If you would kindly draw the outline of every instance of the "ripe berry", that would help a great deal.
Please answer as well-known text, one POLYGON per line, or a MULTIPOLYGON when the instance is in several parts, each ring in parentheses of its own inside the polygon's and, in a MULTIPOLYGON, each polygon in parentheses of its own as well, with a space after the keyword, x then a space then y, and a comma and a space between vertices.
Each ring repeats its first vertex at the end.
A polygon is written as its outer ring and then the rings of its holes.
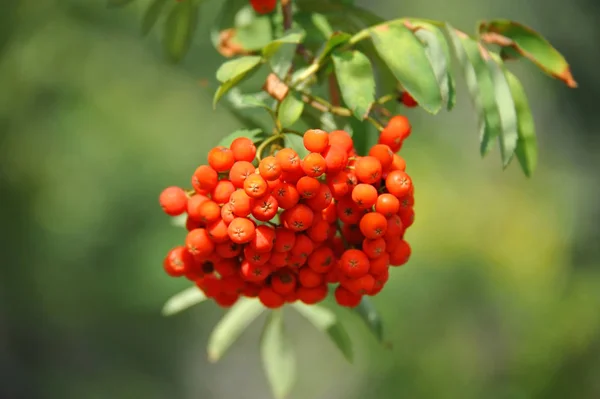
POLYGON ((240 271, 242 276, 244 280, 251 282, 258 283, 263 282, 271 274, 272 270, 269 265, 261 265, 253 264, 245 260, 241 264, 240 271))
POLYGON ((195 190, 199 194, 206 194, 212 191, 216 187, 218 180, 218 174, 214 169, 206 165, 202 165, 197 168, 192 177, 192 184, 195 190))
POLYGON ((188 250, 194 257, 199 258, 205 258, 212 254, 214 250, 215 246, 213 242, 210 239, 206 230, 201 228, 199 229, 195 229, 191 231, 187 234, 186 241, 186 246, 188 250))
POLYGON ((296 287, 296 278, 294 274, 288 269, 282 269, 272 275, 271 282, 271 286, 274 291, 279 294, 284 296, 289 294, 295 291, 296 287))
POLYGON ((234 214, 239 217, 245 217, 250 214, 255 202, 244 190, 238 188, 230 197, 229 204, 234 214))
POLYGON ((332 269, 335 264, 335 257, 334 253, 332 249, 326 246, 323 246, 312 252, 307 261, 307 265, 313 270, 318 273, 327 273, 332 269))
POLYGON ((186 271, 194 262, 192 255, 188 252, 186 247, 182 246, 178 246, 170 250, 165 258, 163 262, 163 268, 167 274, 173 277, 179 277, 184 275, 186 271))
POLYGON ((388 218, 395 214, 399 211, 400 207, 400 200, 392 194, 385 193, 378 196, 375 205, 375 211, 383 215, 388 218))
POLYGON ((301 197, 306 199, 311 198, 316 195, 319 189, 321 184, 318 180, 313 177, 307 176, 303 176, 305 177, 300 178, 296 184, 296 188, 301 197))
POLYGON ((250 162, 246 161, 237 161, 232 167, 229 174, 229 179, 236 188, 244 188, 244 183, 247 178, 255 173, 255 168, 250 162))
POLYGON ((372 156, 376 158, 380 161, 383 170, 387 170, 392 165, 394 158, 394 153, 391 151, 390 147, 384 144, 376 144, 371 148, 369 152, 369 156, 372 156))
POLYGON ((355 249, 347 249, 342 255, 340 259, 339 264, 340 271, 350 278, 357 278, 362 276, 368 273, 369 269, 369 260, 365 253, 359 250, 355 249))
POLYGON ((282 185, 273 191, 273 194, 278 203, 279 207, 283 209, 289 209, 295 206, 298 202, 300 198, 300 194, 294 185, 286 182, 287 183, 282 183, 282 185))
POLYGON ((239 217, 232 220, 228 227, 228 233, 231 240, 235 243, 240 244, 244 244, 250 242, 254 238, 255 234, 255 225, 251 220, 244 218, 239 217))
POLYGON ((275 230, 276 237, 273 250, 277 252, 287 252, 291 250, 295 245, 296 235, 293 231, 283 228, 279 228, 275 230))
POLYGON ((326 298, 328 291, 326 285, 323 284, 317 287, 311 288, 306 287, 302 286, 298 287, 296 292, 298 300, 299 300, 306 304, 311 305, 320 302, 326 298))
POLYGON ((233 156, 236 161, 241 161, 252 162, 256 155, 256 148, 254 144, 250 139, 244 137, 241 137, 234 139, 230 146, 233 156))
POLYGON ((208 163, 215 171, 220 172, 228 171, 234 164, 235 160, 233 153, 230 149, 222 146, 218 146, 209 151, 208 156, 208 163))
POLYGON ((263 287, 258 295, 259 299, 264 306, 268 308, 273 309, 279 308, 284 305, 285 301, 283 296, 275 292, 272 288, 268 287, 263 287))
POLYGON ((272 220, 278 212, 278 205, 277 201, 274 196, 267 194, 266 196, 257 199, 253 201, 252 215, 258 220, 264 222, 272 220))
POLYGON ((340 130, 336 130, 329 133, 329 144, 332 146, 336 146, 340 148, 347 153, 351 151, 353 146, 353 141, 350 135, 346 131, 340 130))
POLYGON ((388 223, 386 218, 381 214, 377 212, 372 212, 364 215, 361 219, 359 226, 360 226, 360 230, 365 237, 371 239, 376 239, 384 236, 386 232, 388 223))
POLYGON ((370 293, 374 288, 375 284, 375 280, 373 276, 369 274, 365 275, 355 279, 343 279, 340 284, 345 288, 352 293, 356 295, 364 295, 370 293))
POLYGON ((345 169, 348 163, 348 155, 346 151, 342 147, 338 146, 330 145, 323 153, 324 159, 325 157, 326 168, 329 174, 334 174, 339 172, 345 169))
POLYGON ((267 14, 272 12, 276 9, 277 0, 250 0, 251 5, 254 10, 259 14, 267 14))
POLYGON ((219 204, 224 204, 230 201, 229 200, 231 195, 236 189, 232 183, 228 180, 220 180, 217 184, 215 188, 212 190, 211 195, 212 200, 219 204))
POLYGON ((334 293, 335 299, 337 303, 341 306, 353 308, 359 305, 361 301, 362 297, 359 295, 354 294, 342 286, 341 285, 336 288, 334 293))
POLYGON ((298 232, 306 230, 312 225, 314 216, 314 212, 310 208, 302 204, 298 204, 293 207, 287 210, 282 213, 282 219, 288 229, 298 232))
POLYGON ((272 156, 270 156, 263 159, 259 164, 259 173, 265 180, 269 181, 273 181, 278 179, 281 175, 282 169, 276 158, 272 156))
POLYGON ((276 159, 280 164, 283 171, 292 172, 298 171, 300 168, 300 159, 295 151, 289 148, 284 148, 275 154, 276 159))
POLYGON ((256 233, 253 239, 250 243, 250 246, 257 252, 263 253, 264 252, 271 252, 274 246, 275 241, 276 237, 276 233, 274 229, 266 225, 261 225, 256 227, 256 233))
POLYGON ((370 156, 362 157, 356 160, 355 169, 355 174, 359 181, 363 183, 372 184, 378 181, 381 177, 382 171, 382 167, 381 163, 377 158, 370 156))
POLYGON ((352 200, 357 204, 359 208, 364 209, 368 209, 374 206, 378 199, 378 193, 376 188, 369 184, 360 183, 352 191, 352 200))
POLYGON ((298 276, 300 284, 304 287, 310 288, 314 288, 320 286, 324 281, 324 275, 316 272, 312 268, 308 267, 302 267, 299 272, 298 276))
POLYGON ((302 161, 301 165, 304 172, 307 176, 314 177, 318 177, 322 175, 326 172, 326 163, 325 159, 321 154, 312 152, 308 154, 302 161))
POLYGON ((311 152, 320 153, 324 151, 327 147, 329 143, 329 137, 328 133, 322 130, 318 129, 313 129, 306 131, 303 137, 303 142, 306 149, 311 152))
POLYGON ((412 186, 412 181, 409 175, 399 169, 394 171, 390 172, 386 178, 385 183, 386 189, 392 194, 398 198, 400 198, 410 193, 412 186))
POLYGON ((363 252, 371 259, 375 259, 381 256, 385 253, 386 249, 386 243, 383 238, 369 239, 367 238, 363 240, 362 247, 363 252))
POLYGON ((221 218, 221 209, 219 205, 215 202, 211 200, 208 200, 203 202, 200 206, 198 210, 201 222, 205 224, 211 223, 221 218))
POLYGON ((402 94, 400 99, 404 106, 408 108, 412 108, 417 106, 418 104, 416 101, 408 92, 404 91, 402 94))
POLYGON ((182 214, 186 211, 187 207, 188 199, 187 195, 184 190, 178 187, 173 186, 167 188, 162 191, 159 197, 159 202, 164 212, 168 215, 173 216, 177 216, 182 214))
POLYGON ((245 179, 244 184, 244 189, 246 193, 249 197, 254 198, 258 198, 262 197, 267 193, 268 187, 266 182, 261 175, 257 174, 252 174, 245 179))

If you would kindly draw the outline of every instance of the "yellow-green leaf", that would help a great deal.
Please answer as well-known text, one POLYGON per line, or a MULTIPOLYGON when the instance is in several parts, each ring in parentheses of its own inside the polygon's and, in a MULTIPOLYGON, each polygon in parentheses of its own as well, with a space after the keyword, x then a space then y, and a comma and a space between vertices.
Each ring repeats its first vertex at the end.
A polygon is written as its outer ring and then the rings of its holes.
POLYGON ((278 117, 281 123, 282 127, 290 127, 299 119, 302 114, 304 107, 304 103, 297 97, 295 93, 289 93, 280 104, 278 112, 278 117))
POLYGON ((197 25, 198 13, 198 7, 193 1, 183 1, 175 4, 171 10, 164 25, 163 44, 164 50, 167 57, 171 62, 177 63, 184 57, 189 49, 197 25))
POLYGON ((358 306, 354 310, 363 320, 370 331, 380 343, 383 341, 383 327, 381 317, 376 309, 368 297, 364 296, 358 306))
POLYGON ((516 155, 522 169, 526 176, 531 177, 537 165, 537 142, 534 121, 525 91, 519 79, 513 74, 507 70, 504 70, 505 75, 512 94, 517 115, 518 138, 516 150, 516 155))
POLYGON ((315 58, 314 63, 320 63, 335 49, 343 44, 348 42, 352 36, 350 34, 343 32, 333 32, 329 38, 323 45, 321 49, 315 58))
POLYGON ((229 81, 247 73, 257 66, 262 60, 260 56, 245 56, 235 59, 231 60, 224 63, 220 66, 216 73, 216 78, 222 83, 229 81))
POLYGON ((442 108, 443 102, 442 96, 434 70, 429 61, 424 47, 416 36, 405 26, 403 21, 398 20, 373 27, 369 32, 376 50, 405 89, 419 104, 422 108, 431 113, 436 113, 442 108))
POLYGON ((367 56, 356 50, 350 51, 334 51, 332 55, 336 76, 338 81, 342 97, 347 106, 353 113, 355 117, 361 120, 366 118, 372 105, 375 101, 375 81, 373 69, 370 61, 367 56))
POLYGON ((151 30, 154 26, 158 20, 164 7, 170 0, 153 0, 146 10, 143 17, 142 22, 141 30, 143 35, 147 35, 151 30))
POLYGON ((170 316, 178 313, 189 308, 206 300, 207 298, 201 290, 197 287, 193 286, 178 293, 171 297, 164 305, 161 312, 163 316, 170 316))
POLYGON ((294 385, 296 374, 296 367, 295 356, 292 345, 288 337, 285 333, 282 310, 274 310, 271 313, 265 325, 261 339, 260 345, 261 357, 268 381, 272 391, 276 399, 283 399, 288 395, 294 385))
POLYGON ((516 22, 504 19, 497 19, 489 21, 482 21, 479 25, 479 31, 482 36, 492 42, 503 46, 506 44, 512 47, 546 73, 564 82, 570 87, 575 88, 577 84, 573 77, 569 66, 565 58, 541 35, 529 27, 516 22), (508 39, 507 43, 504 39, 508 39), (499 37, 492 36, 499 35, 499 37))
POLYGON ((207 349, 208 357, 211 362, 215 362, 219 360, 239 337, 249 326, 266 308, 256 299, 240 298, 236 304, 227 312, 214 328, 210 336, 207 349))

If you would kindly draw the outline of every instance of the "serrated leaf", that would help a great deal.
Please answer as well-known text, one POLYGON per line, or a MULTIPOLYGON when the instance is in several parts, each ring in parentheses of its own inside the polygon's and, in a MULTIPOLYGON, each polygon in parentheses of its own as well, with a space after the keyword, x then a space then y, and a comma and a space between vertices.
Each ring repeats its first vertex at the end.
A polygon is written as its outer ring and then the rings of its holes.
POLYGON ((259 56, 244 56, 226 62, 221 65, 218 69, 216 73, 216 78, 222 83, 229 81, 247 73, 260 64, 262 58, 259 56))
POLYGON ((479 44, 474 40, 454 29, 451 25, 447 24, 447 30, 453 44, 455 52, 463 70, 472 101, 477 111, 479 119, 480 141, 480 151, 483 157, 493 148, 493 143, 500 135, 502 127, 499 111, 496 102, 494 92, 494 83, 492 79, 491 72, 486 62, 481 55, 479 44))
POLYGON ((505 68, 501 60, 498 56, 494 56, 486 61, 491 71, 492 80, 494 85, 496 104, 497 105, 502 126, 499 137, 501 157, 504 168, 506 168, 512 159, 517 145, 518 136, 517 127, 517 116, 511 91, 504 73, 505 68))
POLYGON ((166 301, 163 307, 161 312, 163 316, 171 316, 176 314, 191 307, 200 303, 206 300, 207 298, 201 290, 197 287, 193 286, 182 291, 176 294, 166 301))
POLYGON ((236 304, 224 315, 214 328, 209 338, 207 349, 209 361, 215 362, 222 358, 225 353, 231 346, 258 316, 264 312, 265 308, 257 299, 240 298, 236 304))
POLYGON ((577 84, 573 77, 569 66, 565 58, 541 35, 529 27, 516 22, 504 19, 495 19, 497 20, 484 21, 479 24, 479 30, 480 34, 496 34, 511 41, 511 46, 521 54, 535 64, 544 72, 564 82, 570 87, 575 88, 577 84))
POLYGON ((303 142, 303 138, 297 135, 293 134, 285 134, 284 138, 284 142, 285 146, 294 150, 299 156, 302 160, 309 152, 304 146, 303 142))
POLYGON ((275 40, 271 41, 268 45, 263 48, 262 53, 265 58, 269 58, 275 54, 283 44, 297 44, 301 43, 304 38, 306 33, 302 29, 294 28, 287 31, 285 35, 275 40))
POLYGON ((152 29, 160 17, 162 11, 169 0, 153 0, 149 7, 145 11, 142 21, 141 30, 142 35, 147 35, 152 29))
POLYGON ((198 7, 193 1, 183 1, 175 4, 171 10, 164 25, 163 40, 163 46, 165 54, 170 61, 176 63, 180 61, 186 54, 189 49, 197 25, 198 13, 198 7))
POLYGON ((367 56, 356 50, 350 51, 333 51, 332 58, 336 75, 342 97, 347 106, 353 113, 355 117, 361 120, 366 118, 372 105, 375 101, 375 84, 373 68, 370 61, 367 56))
POLYGON ((382 320, 377 310, 372 303, 368 297, 364 296, 360 303, 357 307, 353 309, 361 318, 365 323, 371 332, 380 343, 383 341, 383 329, 382 320))
POLYGON ((517 115, 518 138, 516 150, 516 155, 522 169, 527 177, 531 177, 537 165, 537 142, 534 121, 525 91, 519 79, 505 68, 504 73, 511 91, 517 115))
POLYGON ((255 141, 263 135, 263 131, 260 129, 239 129, 229 134, 222 139, 218 144, 220 146, 229 147, 233 141, 237 138, 241 137, 245 137, 255 141))
POLYGON ((314 63, 320 63, 331 54, 331 52, 340 46, 348 42, 352 36, 350 34, 343 32, 334 32, 329 38, 323 45, 321 50, 315 58, 314 63))
POLYGON ((114 8, 123 7, 130 4, 131 3, 136 0, 107 0, 106 3, 107 8, 114 8))
POLYGON ((431 113, 437 113, 441 108, 443 103, 442 96, 434 71, 429 61, 424 47, 416 36, 400 21, 395 21, 379 25, 369 31, 372 40, 376 50, 405 89, 419 104, 422 108, 431 113), (397 52, 401 49, 401 55, 397 52))
POLYGON ((272 311, 265 325, 261 339, 260 346, 262 362, 271 389, 276 399, 283 399, 288 395, 294 384, 296 376, 296 367, 295 356, 292 345, 288 337, 285 333, 282 311, 280 310, 272 311))
POLYGON ((302 315, 307 319, 320 331, 327 334, 333 342, 342 353, 348 362, 352 363, 353 359, 353 352, 352 343, 348 334, 345 328, 341 323, 333 312, 323 307, 316 305, 309 306, 302 303, 294 303, 292 306, 302 315))
POLYGON ((281 123, 282 127, 289 127, 293 125, 301 116, 304 108, 304 103, 297 97, 295 93, 289 93, 284 99, 281 103, 279 107, 278 117, 281 123))
POLYGON ((446 105, 447 110, 451 110, 454 106, 456 102, 456 88, 451 66, 451 57, 450 48, 442 31, 434 25, 428 22, 417 19, 411 19, 410 21, 415 27, 420 28, 415 34, 422 41, 425 46, 427 55, 432 65, 441 90, 443 100, 446 105))

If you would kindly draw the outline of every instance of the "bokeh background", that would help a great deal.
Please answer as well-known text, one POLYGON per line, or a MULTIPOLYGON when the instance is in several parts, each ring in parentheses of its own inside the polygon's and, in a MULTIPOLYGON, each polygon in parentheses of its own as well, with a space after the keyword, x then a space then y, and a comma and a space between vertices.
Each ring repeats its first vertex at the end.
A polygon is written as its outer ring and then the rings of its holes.
MULTIPOLYGON (((241 124, 225 109, 211 110, 212 93, 197 83, 211 78, 222 59, 209 43, 207 22, 214 19, 215 6, 206 7, 189 57, 179 66, 169 65, 162 57, 157 30, 146 39, 139 35, 139 23, 146 0, 117 11, 107 10, 101 0, 11 0, 0 6, 0 264, 0 397, 10 399, 167 399, 255 399, 271 397, 258 358, 259 323, 255 323, 219 364, 208 364, 205 348, 209 332, 224 312, 209 302, 172 318, 163 318, 159 311, 165 300, 188 284, 165 276, 160 265, 166 251, 184 237, 158 209, 157 194, 169 184, 186 185, 192 170, 205 159, 205 151, 241 124)), ((299 379, 292 399, 495 398, 600 398, 600 235, 598 98, 600 86, 594 77, 600 58, 598 45, 600 5, 596 0, 506 0, 434 0, 412 1, 374 0, 362 3, 381 16, 420 16, 445 20, 470 33, 479 18, 505 17, 522 21, 544 33, 569 59, 580 88, 574 91, 526 66, 515 68, 530 95, 540 143, 539 169, 531 180, 523 177, 516 162, 503 173, 496 153, 483 160, 478 155, 476 119, 461 79, 457 110, 431 117, 419 110, 411 111, 413 135, 402 151, 417 187, 416 223, 407 236, 415 251, 411 263, 393 272, 389 286, 374 300, 385 321, 385 334, 394 349, 379 348, 362 323, 351 312, 340 311, 355 343, 356 363, 349 366, 328 340, 293 312, 286 316, 298 354, 299 379)))

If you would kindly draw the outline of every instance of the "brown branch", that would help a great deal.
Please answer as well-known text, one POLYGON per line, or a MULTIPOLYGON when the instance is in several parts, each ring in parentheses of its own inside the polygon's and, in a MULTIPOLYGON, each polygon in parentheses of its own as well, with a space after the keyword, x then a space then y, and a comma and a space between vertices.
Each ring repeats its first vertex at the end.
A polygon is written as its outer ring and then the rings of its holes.
POLYGON ((283 25, 284 31, 291 29, 292 25, 293 19, 292 0, 282 0, 281 2, 282 6, 283 20, 283 25))

